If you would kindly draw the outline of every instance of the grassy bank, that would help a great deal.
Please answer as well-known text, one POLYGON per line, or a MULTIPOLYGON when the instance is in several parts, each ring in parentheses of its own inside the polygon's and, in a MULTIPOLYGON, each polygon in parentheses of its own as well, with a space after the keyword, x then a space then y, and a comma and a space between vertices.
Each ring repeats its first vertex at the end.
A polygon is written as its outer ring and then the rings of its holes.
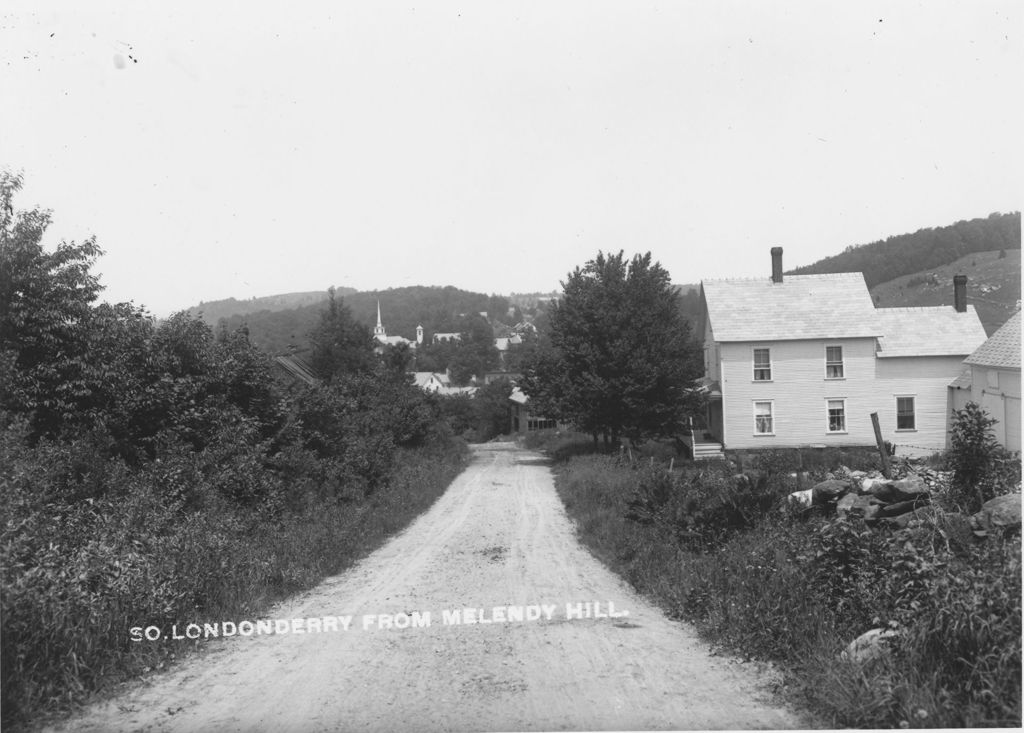
POLYGON ((672 616, 693 622, 705 638, 734 654, 782 663, 791 692, 832 727, 915 727, 1020 726, 1021 667, 1021 551, 1019 537, 992 536, 980 542, 950 514, 901 533, 816 514, 798 514, 780 509, 777 499, 794 488, 787 474, 764 475, 750 483, 736 482, 723 464, 698 467, 686 463, 669 475, 666 464, 598 455, 576 455, 556 464, 558 493, 578 526, 579 537, 599 558, 672 616), (845 646, 864 631, 881 627, 899 632, 891 656, 858 665, 839 658, 845 646))
MULTIPOLYGON (((229 456, 217 455, 206 465, 192 452, 182 452, 133 472, 108 462, 95 462, 94 469, 105 473, 82 478, 119 488, 99 498, 72 502, 55 493, 77 461, 63 445, 29 447, 8 432, 0 456, 0 500, 5 520, 0 555, 3 571, 3 700, 5 725, 78 703, 120 679, 161 667, 204 642, 179 641, 131 642, 129 628, 258 618, 272 603, 340 571, 377 547, 433 504, 464 465, 468 451, 462 442, 438 439, 424 446, 397 450, 389 478, 371 493, 327 491, 306 471, 293 470, 296 479, 283 499, 289 506, 247 506, 221 498, 222 492, 203 489, 219 478, 213 468, 218 462, 246 486, 269 479, 261 466, 231 466, 229 456), (206 498, 202 508, 185 511, 168 488, 175 482, 187 482, 206 498)), ((302 463, 300 456, 291 456, 292 470, 302 463)), ((274 475, 288 472, 285 465, 277 465, 274 475)))

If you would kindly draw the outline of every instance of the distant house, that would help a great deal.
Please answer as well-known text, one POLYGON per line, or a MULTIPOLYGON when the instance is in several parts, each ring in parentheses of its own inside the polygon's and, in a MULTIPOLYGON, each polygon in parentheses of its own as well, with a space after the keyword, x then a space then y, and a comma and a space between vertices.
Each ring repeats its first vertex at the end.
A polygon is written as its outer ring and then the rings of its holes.
POLYGON ((484 373, 483 378, 484 385, 487 385, 500 380, 514 381, 522 378, 522 372, 502 371, 489 371, 484 373))
POLYGON ((513 332, 520 335, 528 334, 537 335, 537 327, 531 322, 523 320, 512 327, 513 332))
POLYGON ((435 344, 444 342, 461 341, 462 337, 461 333, 455 332, 450 333, 434 333, 432 340, 435 344))
POLYGON ((552 429, 558 427, 557 421, 531 413, 528 405, 529 397, 516 386, 509 397, 509 407, 510 429, 511 433, 522 433, 545 429, 552 429))
POLYGON ((964 359, 964 372, 949 385, 954 409, 962 409, 969 400, 975 402, 997 421, 993 427, 996 438, 1000 444, 1012 451, 1021 451, 1021 314, 1019 310, 988 339, 964 359))
POLYGON ((274 357, 274 363, 284 377, 293 382, 300 382, 308 386, 316 386, 321 381, 314 371, 311 365, 298 352, 285 355, 278 355, 274 357))
POLYGON ((510 346, 514 346, 521 345, 523 342, 522 338, 517 334, 515 334, 508 337, 503 337, 495 338, 494 343, 497 350, 502 353, 507 352, 510 346))
POLYGON ((449 373, 427 372, 411 372, 415 385, 426 392, 444 396, 465 395, 472 396, 478 388, 474 386, 456 386, 452 384, 449 373))
POLYGON ((960 361, 984 340, 984 331, 973 307, 966 305, 966 278, 957 281, 956 307, 876 309, 861 273, 782 276, 782 248, 772 248, 772 277, 760 279, 704 280, 700 287, 701 309, 700 329, 704 338, 705 373, 700 386, 709 399, 706 424, 687 440, 695 453, 717 455, 720 450, 748 450, 808 446, 867 446, 875 443, 870 414, 878 413, 883 437, 908 453, 935 452, 945 445, 949 400, 947 385, 960 371, 960 361))

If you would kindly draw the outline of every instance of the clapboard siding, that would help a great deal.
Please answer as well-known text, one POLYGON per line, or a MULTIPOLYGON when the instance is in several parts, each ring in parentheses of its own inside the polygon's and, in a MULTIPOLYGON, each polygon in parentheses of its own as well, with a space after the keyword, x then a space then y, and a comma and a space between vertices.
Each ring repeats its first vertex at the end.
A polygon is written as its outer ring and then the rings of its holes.
POLYGON ((883 437, 898 446, 900 453, 919 455, 943 450, 946 445, 946 434, 951 408, 949 384, 962 368, 962 356, 931 356, 927 357, 905 357, 877 359, 877 374, 879 391, 877 409, 883 437), (915 396, 916 426, 915 431, 896 431, 896 396, 911 396, 915 396))
POLYGON ((875 338, 728 343, 719 345, 724 421, 724 441, 726 449, 748 449, 813 445, 869 445, 875 442, 869 414, 876 409, 875 338), (754 435, 753 403, 761 400, 774 400, 774 436, 754 435), (827 431, 827 399, 846 399, 847 430, 843 435, 827 431), (844 379, 825 379, 825 345, 843 346, 844 379), (771 349, 772 382, 753 381, 753 351, 756 347, 771 349))

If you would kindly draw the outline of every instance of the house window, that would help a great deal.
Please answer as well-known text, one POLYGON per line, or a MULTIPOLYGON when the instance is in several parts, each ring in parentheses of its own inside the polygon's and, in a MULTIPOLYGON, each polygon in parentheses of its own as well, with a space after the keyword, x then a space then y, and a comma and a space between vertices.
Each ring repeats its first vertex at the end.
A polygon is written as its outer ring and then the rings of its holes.
POLYGON ((755 381, 771 381, 772 377, 771 374, 770 349, 766 348, 755 348, 753 351, 754 373, 753 377, 755 381))
POLYGON ((844 378, 844 374, 843 351, 841 346, 826 346, 826 378, 831 379, 839 379, 844 378))
POLYGON ((769 401, 754 402, 754 433, 760 435, 769 435, 774 434, 773 415, 773 403, 769 401))
POLYGON ((839 433, 846 432, 845 400, 841 399, 835 399, 833 400, 827 400, 828 422, 828 432, 833 433, 839 433))
POLYGON ((898 396, 896 399, 896 430, 916 430, 916 420, 915 397, 911 396, 898 396))

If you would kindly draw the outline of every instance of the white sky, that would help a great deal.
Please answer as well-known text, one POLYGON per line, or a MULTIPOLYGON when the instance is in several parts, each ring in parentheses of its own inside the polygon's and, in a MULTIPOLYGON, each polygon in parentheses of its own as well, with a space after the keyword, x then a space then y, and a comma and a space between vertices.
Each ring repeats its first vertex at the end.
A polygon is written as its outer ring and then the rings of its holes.
POLYGON ((418 2, 39 2, 5 1, 0 7, 0 166, 24 171, 27 183, 15 205, 54 210, 53 241, 96 235, 106 254, 99 263, 108 300, 135 300, 160 315, 206 300, 348 286, 360 289, 447 284, 482 292, 550 290, 599 250, 651 251, 678 283, 723 276, 768 276, 771 245, 782 245, 789 268, 886 236, 1023 207, 1022 6, 1019 2, 825 2, 418 2))

